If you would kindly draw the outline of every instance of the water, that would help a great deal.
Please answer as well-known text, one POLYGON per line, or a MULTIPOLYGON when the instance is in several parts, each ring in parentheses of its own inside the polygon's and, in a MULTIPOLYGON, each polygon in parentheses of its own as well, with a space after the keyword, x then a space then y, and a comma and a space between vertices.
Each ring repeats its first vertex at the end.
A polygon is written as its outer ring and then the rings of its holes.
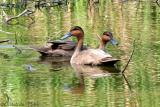
MULTIPOLYGON (((56 6, 49 8, 43 8, 40 10, 34 8, 32 3, 26 6, 36 12, 32 14, 31 13, 30 18, 26 16, 21 17, 16 20, 11 20, 9 25, 0 22, 1 26, 0 29, 5 32, 0 32, 0 40, 10 40, 12 42, 0 44, 0 106, 19 106, 48 107, 52 106, 57 107, 133 107, 160 107, 160 93, 159 95, 160 87, 160 35, 160 7, 155 3, 151 1, 126 1, 122 2, 117 0, 110 1, 100 0, 100 2, 93 5, 89 4, 84 0, 76 0, 68 3, 68 5, 56 6), (110 44, 107 45, 106 50, 114 56, 121 59, 120 65, 120 69, 123 69, 128 59, 133 48, 132 44, 134 40, 136 45, 133 57, 125 73, 126 81, 123 75, 116 73, 117 69, 85 66, 72 66, 67 62, 55 62, 52 60, 39 58, 40 54, 30 49, 30 46, 41 46, 46 43, 47 40, 52 40, 60 38, 64 34, 74 25, 79 25, 85 30, 85 44, 95 48, 98 46, 98 40, 96 35, 100 35, 107 30, 111 31, 119 43, 118 47, 114 47, 110 44), (13 47, 14 44, 17 48, 13 47)), ((4 11, 10 15, 17 15, 25 10, 23 9, 12 8, 14 9, 5 8, 4 11)))

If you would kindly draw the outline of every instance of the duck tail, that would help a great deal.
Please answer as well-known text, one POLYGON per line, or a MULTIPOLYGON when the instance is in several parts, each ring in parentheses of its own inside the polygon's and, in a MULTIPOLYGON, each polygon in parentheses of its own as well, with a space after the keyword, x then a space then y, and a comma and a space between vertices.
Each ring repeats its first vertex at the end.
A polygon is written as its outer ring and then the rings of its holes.
POLYGON ((101 61, 102 64, 107 65, 113 65, 119 61, 121 60, 115 58, 109 57, 105 57, 107 58, 103 58, 101 61))
POLYGON ((48 54, 46 52, 50 49, 43 47, 31 46, 32 49, 38 52, 43 56, 46 56, 48 54))

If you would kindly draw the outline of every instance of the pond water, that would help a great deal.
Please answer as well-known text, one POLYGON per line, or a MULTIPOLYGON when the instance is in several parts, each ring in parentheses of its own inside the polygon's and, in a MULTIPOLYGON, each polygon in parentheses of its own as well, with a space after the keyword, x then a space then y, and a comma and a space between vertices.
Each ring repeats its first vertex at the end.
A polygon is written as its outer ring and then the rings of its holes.
MULTIPOLYGON (((154 1, 136 1, 104 0, 99 0, 99 3, 86 2, 86 0, 76 0, 74 1, 70 1, 67 5, 55 6, 48 8, 35 9, 32 3, 29 3, 26 8, 32 9, 35 12, 29 16, 23 16, 10 21, 9 24, 3 23, 3 17, 1 17, 0 28, 0 40, 4 40, 8 39, 12 41, 6 43, 0 44, 0 106, 23 106, 58 107, 136 107, 160 107, 160 25, 160 8, 154 1), (85 66, 71 66, 69 62, 55 62, 49 58, 41 59, 40 54, 30 48, 32 46, 42 46, 49 40, 54 40, 59 38, 75 25, 81 26, 85 32, 85 39, 84 43, 89 46, 95 48, 99 45, 98 40, 96 35, 100 35, 105 31, 111 31, 120 44, 116 47, 114 47, 110 44, 107 45, 106 50, 114 56, 121 60, 118 68, 122 70, 126 64, 129 58, 133 48, 133 42, 135 39, 135 51, 127 69, 124 73, 126 78, 122 74, 116 73, 118 69, 103 67, 105 68, 85 66), (4 32, 10 32, 15 34, 6 33, 4 32)), ((24 11, 24 8, 1 8, 0 11, 9 15, 10 16, 15 16, 24 11)))

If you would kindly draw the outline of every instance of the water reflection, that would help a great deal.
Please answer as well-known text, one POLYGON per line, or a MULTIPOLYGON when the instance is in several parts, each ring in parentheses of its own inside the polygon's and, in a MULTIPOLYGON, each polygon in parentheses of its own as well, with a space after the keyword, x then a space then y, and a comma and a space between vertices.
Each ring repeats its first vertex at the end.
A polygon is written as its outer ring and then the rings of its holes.
POLYGON ((4 53, 0 53, 0 57, 4 57, 2 58, 7 59, 9 58, 8 54, 4 53))
POLYGON ((93 66, 81 65, 72 64, 73 69, 74 68, 77 75, 90 76, 88 77, 95 78, 109 76, 112 74, 110 73, 118 73, 121 71, 114 66, 110 66, 106 67, 93 66))
POLYGON ((78 81, 78 83, 77 81, 75 86, 74 84, 74 88, 73 86, 70 90, 73 94, 80 94, 84 93, 85 89, 85 79, 88 78, 92 79, 101 78, 107 77, 112 75, 112 73, 119 73, 120 71, 116 68, 114 66, 110 67, 105 67, 101 68, 103 67, 94 66, 80 65, 75 65, 73 64, 71 65, 74 70, 74 73, 78 81))
POLYGON ((53 63, 57 63, 60 62, 58 63, 69 62, 70 61, 70 57, 66 56, 68 57, 52 57, 40 56, 39 58, 41 62, 46 62, 53 63))
MULTIPOLYGON (((127 79, 132 88, 133 94, 130 94, 130 90, 122 75, 115 75, 107 72, 103 68, 85 67, 80 67, 80 66, 72 68, 69 63, 63 62, 57 63, 54 58, 47 62, 45 58, 38 61, 34 61, 40 56, 36 52, 25 50, 20 54, 15 55, 16 50, 1 46, 0 51, 0 103, 10 103, 15 102, 28 104, 33 102, 42 106, 56 106, 54 107, 72 106, 76 107, 83 106, 91 107, 92 106, 113 107, 118 106, 122 107, 126 106, 135 107, 159 107, 160 97, 159 93, 160 89, 160 49, 160 35, 160 22, 159 15, 160 10, 156 3, 151 1, 138 1, 128 0, 124 2, 117 0, 110 1, 104 0, 99 0, 99 3, 94 3, 90 0, 90 2, 83 0, 74 0, 76 1, 71 1, 65 6, 58 6, 50 8, 42 8, 40 10, 34 8, 33 4, 27 4, 27 8, 31 6, 33 10, 35 9, 35 13, 30 16, 34 19, 32 20, 27 17, 22 17, 12 22, 17 24, 15 25, 7 25, 1 22, 0 23, 0 40, 14 40, 17 45, 27 46, 44 44, 49 38, 54 40, 68 31, 71 26, 78 25, 85 29, 85 39, 84 43, 92 47, 96 47, 98 43, 95 35, 100 34, 104 31, 108 30, 113 32, 114 35, 120 43, 118 49, 112 47, 108 44, 107 49, 112 55, 121 59, 121 64, 125 65, 132 48, 131 41, 136 38, 136 49, 132 59, 125 73, 127 79), (37 70, 34 72, 26 72, 24 66, 27 64, 32 64, 37 70), (16 33, 16 35, 10 36, 12 34, 6 32, 11 32, 16 33), (104 76, 96 76, 100 74, 104 76), (32 21, 36 21, 33 24, 32 21), (5 33, 1 31, 6 31, 5 33), (91 72, 92 70, 95 74, 91 72)), ((25 10, 25 8, 5 8, 4 11, 9 15, 16 16, 25 10)))
POLYGON ((41 56, 40 55, 38 62, 38 63, 42 64, 49 65, 51 66, 50 71, 54 71, 52 72, 57 71, 64 69, 64 67, 66 67, 70 66, 70 61, 69 63, 70 57, 47 57, 43 56, 45 57, 41 56))

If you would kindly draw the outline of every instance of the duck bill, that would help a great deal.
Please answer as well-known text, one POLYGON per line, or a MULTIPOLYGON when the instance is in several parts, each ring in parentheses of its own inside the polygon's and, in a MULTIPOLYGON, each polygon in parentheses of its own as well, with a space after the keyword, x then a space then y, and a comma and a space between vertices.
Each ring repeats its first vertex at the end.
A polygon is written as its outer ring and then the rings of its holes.
POLYGON ((112 45, 118 45, 118 42, 114 39, 112 38, 110 41, 112 45))
POLYGON ((71 32, 70 32, 66 34, 61 38, 59 39, 64 40, 72 36, 71 32))

